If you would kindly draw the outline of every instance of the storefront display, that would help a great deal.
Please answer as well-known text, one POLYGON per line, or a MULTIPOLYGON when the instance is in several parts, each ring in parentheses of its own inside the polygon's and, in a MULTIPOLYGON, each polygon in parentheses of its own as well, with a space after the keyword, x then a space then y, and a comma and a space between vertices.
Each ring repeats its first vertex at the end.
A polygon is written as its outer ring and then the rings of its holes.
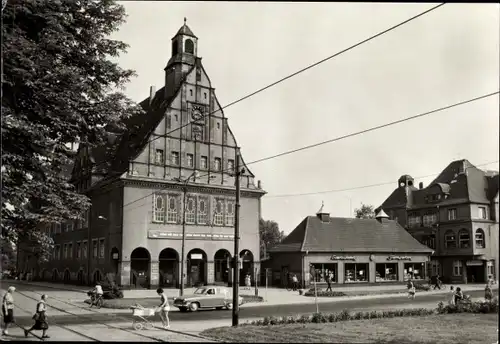
POLYGON ((311 276, 312 274, 311 282, 323 283, 327 283, 327 277, 332 274, 331 283, 337 283, 338 279, 337 278, 337 264, 335 263, 321 264, 323 263, 315 263, 311 265, 311 276))
POLYGON ((406 281, 410 279, 415 280, 421 280, 425 279, 425 264, 423 263, 405 263, 404 266, 404 280, 406 281))
POLYGON ((396 263, 379 263, 377 264, 376 265, 376 282, 397 281, 398 279, 398 275, 397 270, 398 264, 396 263))
POLYGON ((368 269, 368 264, 366 263, 355 263, 357 264, 350 263, 346 263, 345 266, 345 283, 366 282, 368 282, 368 276, 369 278, 368 269))

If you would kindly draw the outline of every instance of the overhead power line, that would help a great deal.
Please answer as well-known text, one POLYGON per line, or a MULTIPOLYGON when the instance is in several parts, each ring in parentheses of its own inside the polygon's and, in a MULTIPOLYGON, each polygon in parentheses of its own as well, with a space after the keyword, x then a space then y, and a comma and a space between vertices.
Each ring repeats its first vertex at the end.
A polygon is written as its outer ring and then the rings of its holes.
MULTIPOLYGON (((320 191, 314 192, 304 193, 288 194, 274 195, 266 196, 266 199, 273 198, 284 198, 315 195, 333 193, 349 191, 368 188, 389 185, 394 184, 394 180, 390 182, 380 183, 360 186, 341 189, 337 189, 320 191)), ((475 167, 484 166, 499 162, 499 160, 495 160, 497 161, 493 161, 481 164, 476 165, 471 167, 467 167, 466 169, 475 167)), ((418 176, 414 179, 418 179, 436 176, 442 172, 436 173, 423 176, 418 176)))
MULTIPOLYGON (((221 111, 242 101, 252 97, 295 76, 332 59, 357 47, 374 39, 398 28, 437 9, 447 3, 442 3, 433 7, 407 19, 389 28, 367 38, 338 52, 304 68, 255 91, 232 102, 222 107, 218 110, 210 112, 201 116, 197 121, 203 120, 204 119, 219 111, 221 111)), ((189 122, 171 130, 164 135, 155 137, 148 141, 148 143, 152 142, 158 139, 173 133, 193 123, 189 122)), ((96 167, 111 161, 113 159, 107 159, 93 166, 96 167)))
MULTIPOLYGON (((332 139, 311 145, 295 149, 278 154, 268 157, 256 160, 249 163, 245 164, 246 166, 273 159, 286 155, 292 154, 301 151, 312 148, 329 143, 342 140, 343 139, 363 134, 367 132, 373 131, 393 125, 397 124, 417 118, 437 113, 441 111, 462 105, 488 97, 492 96, 496 94, 500 93, 499 91, 489 94, 477 97, 464 101, 443 107, 420 114, 396 121, 374 127, 361 131, 332 139)), ((199 178, 207 176, 211 173, 234 172, 229 169, 225 169, 221 171, 214 171, 196 176, 199 178)), ((155 193, 153 191, 152 193, 130 202, 123 205, 123 207, 130 205, 148 197, 155 193)), ((180 186, 183 183, 179 183, 180 186)))

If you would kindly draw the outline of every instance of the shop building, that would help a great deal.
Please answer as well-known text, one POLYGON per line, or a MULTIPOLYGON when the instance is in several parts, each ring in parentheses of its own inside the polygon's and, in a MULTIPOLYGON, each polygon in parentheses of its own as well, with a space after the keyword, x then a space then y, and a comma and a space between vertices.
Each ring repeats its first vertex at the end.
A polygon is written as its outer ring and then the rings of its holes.
POLYGON ((228 260, 237 254, 242 260, 241 279, 243 284, 245 275, 259 276, 259 223, 262 197, 265 193, 260 183, 246 166, 239 146, 216 96, 214 88, 198 55, 198 39, 185 22, 171 41, 171 56, 164 70, 165 85, 158 90, 151 86, 149 97, 140 103, 145 112, 128 120, 128 130, 110 136, 108 145, 91 149, 79 147, 73 170, 73 181, 79 190, 90 197, 92 205, 84 220, 53 225, 43 229, 54 239, 55 245, 52 258, 47 264, 32 267, 40 279, 72 283, 93 283, 98 280, 111 279, 124 286, 141 288, 178 287, 182 278, 187 286, 203 284, 226 284, 232 282, 228 260), (238 153, 243 171, 240 180, 240 252, 234 252, 235 188, 234 169, 238 153), (183 260, 182 253, 183 224, 186 232, 183 260), (180 275, 184 261, 184 276, 180 275))
POLYGON ((428 275, 440 275, 446 281, 459 283, 478 282, 486 282, 488 276, 498 279, 499 258, 499 174, 495 171, 484 171, 476 167, 466 159, 451 162, 426 188, 421 182, 416 188, 414 179, 409 175, 400 176, 398 186, 376 211, 383 209, 391 218, 402 226, 421 243, 433 249, 434 253, 431 258, 428 275))
POLYGON ((288 235, 282 243, 269 250, 270 258, 266 263, 266 268, 271 271, 268 275, 274 285, 282 286, 287 284, 287 275, 296 274, 305 286, 315 283, 326 283, 326 278, 330 273, 334 284, 389 283, 400 283, 409 279, 422 280, 427 279, 426 268, 432 249, 422 245, 395 221, 389 220, 387 215, 382 211, 378 213, 375 219, 337 218, 324 211, 322 206, 316 216, 308 216, 288 235))

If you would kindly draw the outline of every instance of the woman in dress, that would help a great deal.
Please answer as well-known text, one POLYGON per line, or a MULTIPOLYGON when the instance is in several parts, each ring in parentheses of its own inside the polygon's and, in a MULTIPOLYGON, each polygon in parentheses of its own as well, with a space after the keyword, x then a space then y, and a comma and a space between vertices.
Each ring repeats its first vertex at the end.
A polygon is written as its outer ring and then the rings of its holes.
POLYGON ((35 324, 28 330, 24 330, 25 334, 25 338, 27 335, 34 330, 42 330, 42 339, 50 338, 46 333, 48 329, 48 326, 46 312, 46 305, 47 295, 43 294, 41 298, 37 305, 36 312, 33 318, 35 320, 35 324))
POLYGON ((161 299, 161 303, 158 307, 157 309, 160 315, 164 329, 170 329, 168 313, 170 309, 170 308, 167 296, 165 294, 163 289, 158 287, 157 292, 158 296, 159 295, 161 299))
POLYGON ((10 324, 15 322, 14 321, 14 302, 13 293, 16 289, 15 287, 11 286, 10 286, 7 291, 3 298, 2 307, 2 311, 4 319, 4 327, 3 332, 2 330, 3 335, 8 335, 8 329, 10 324))
POLYGON ((412 280, 410 279, 409 278, 407 286, 408 290, 408 298, 413 299, 415 299, 415 294, 416 292, 414 284, 412 280))
POLYGON ((487 285, 486 283, 485 292, 485 300, 487 301, 491 301, 493 297, 493 295, 491 287, 489 283, 487 285))

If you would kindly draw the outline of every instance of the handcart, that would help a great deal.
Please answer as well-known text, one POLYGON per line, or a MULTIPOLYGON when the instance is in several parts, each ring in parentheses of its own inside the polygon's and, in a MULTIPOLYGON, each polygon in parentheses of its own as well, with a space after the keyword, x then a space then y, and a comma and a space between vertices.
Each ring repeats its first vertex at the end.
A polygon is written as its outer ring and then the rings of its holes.
POLYGON ((155 315, 155 309, 145 308, 137 303, 135 306, 131 307, 132 311, 132 314, 134 318, 132 325, 134 329, 139 331, 143 329, 152 329, 156 326, 151 322, 149 318, 155 315))

